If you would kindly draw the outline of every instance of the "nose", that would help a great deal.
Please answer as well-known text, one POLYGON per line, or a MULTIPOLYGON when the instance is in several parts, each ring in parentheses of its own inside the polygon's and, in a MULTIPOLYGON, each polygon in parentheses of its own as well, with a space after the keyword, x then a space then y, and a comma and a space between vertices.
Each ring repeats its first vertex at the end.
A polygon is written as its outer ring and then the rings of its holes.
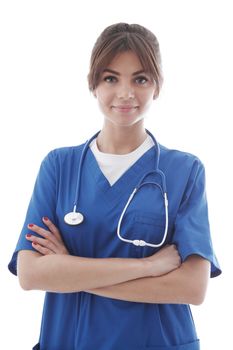
POLYGON ((136 96, 135 95, 134 89, 131 84, 128 84, 124 83, 119 86, 117 92, 117 96, 119 99, 124 100, 132 99, 136 96))

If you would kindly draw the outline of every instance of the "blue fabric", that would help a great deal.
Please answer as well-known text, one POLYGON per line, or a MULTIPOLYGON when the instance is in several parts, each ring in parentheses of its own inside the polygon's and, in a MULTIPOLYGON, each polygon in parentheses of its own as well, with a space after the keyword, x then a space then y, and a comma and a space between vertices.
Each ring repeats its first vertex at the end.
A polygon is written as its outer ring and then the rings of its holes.
MULTIPOLYGON (((65 214, 72 210, 76 186, 79 161, 83 145, 81 146, 57 149, 49 153, 42 163, 35 185, 23 228, 9 267, 12 273, 17 274, 17 251, 24 249, 33 250, 31 243, 25 239, 25 235, 30 232, 27 227, 28 222, 43 226, 41 218, 46 215, 58 226, 68 249, 72 255, 97 258, 113 257, 138 258, 152 255, 157 249, 149 247, 137 247, 119 240, 116 233, 117 224, 119 217, 130 194, 144 173, 154 169, 154 147, 148 151, 111 187, 101 171, 90 149, 87 153, 82 170, 80 198, 77 209, 84 214, 85 220, 81 225, 72 227, 65 224, 63 219, 65 214)), ((175 304, 154 304, 129 302, 96 296, 85 292, 64 294, 46 292, 40 336, 38 348, 42 350, 91 350, 95 349, 108 350, 117 350, 121 349, 134 350, 199 350, 199 343, 189 305, 175 304)), ((205 193, 205 182, 204 167, 198 158, 194 155, 161 147, 160 168, 166 176, 169 205, 169 229, 166 243, 176 243, 183 261, 192 254, 197 254, 211 261, 211 277, 216 276, 221 273, 218 262, 214 254, 210 236, 207 205, 205 193)), ((144 186, 135 196, 128 209, 123 220, 121 233, 123 237, 131 239, 144 238, 147 242, 156 243, 162 241, 165 219, 161 193, 152 186, 144 186)), ((151 175, 147 180, 155 180, 155 176, 151 175)), ((158 176, 157 181, 161 181, 158 176)))

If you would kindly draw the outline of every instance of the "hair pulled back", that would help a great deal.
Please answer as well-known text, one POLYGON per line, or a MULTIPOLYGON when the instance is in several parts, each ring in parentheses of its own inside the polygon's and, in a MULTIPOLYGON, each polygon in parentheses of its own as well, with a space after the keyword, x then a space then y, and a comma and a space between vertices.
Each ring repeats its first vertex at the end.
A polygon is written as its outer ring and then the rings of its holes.
POLYGON ((88 78, 89 90, 94 91, 99 84, 102 72, 107 67, 117 54, 127 51, 131 51, 137 55, 143 68, 154 80, 157 86, 157 93, 159 94, 163 81, 161 64, 161 58, 158 40, 154 34, 143 26, 136 24, 118 23, 109 26, 100 34, 93 48, 90 61, 90 68, 88 78))

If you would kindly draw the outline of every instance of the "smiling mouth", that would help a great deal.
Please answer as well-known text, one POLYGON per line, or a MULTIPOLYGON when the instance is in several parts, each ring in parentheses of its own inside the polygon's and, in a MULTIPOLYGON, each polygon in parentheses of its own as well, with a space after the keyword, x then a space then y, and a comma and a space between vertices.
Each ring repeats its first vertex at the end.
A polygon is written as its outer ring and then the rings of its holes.
POLYGON ((111 107, 118 111, 125 113, 132 111, 138 108, 138 106, 130 106, 124 105, 126 106, 115 106, 111 107))

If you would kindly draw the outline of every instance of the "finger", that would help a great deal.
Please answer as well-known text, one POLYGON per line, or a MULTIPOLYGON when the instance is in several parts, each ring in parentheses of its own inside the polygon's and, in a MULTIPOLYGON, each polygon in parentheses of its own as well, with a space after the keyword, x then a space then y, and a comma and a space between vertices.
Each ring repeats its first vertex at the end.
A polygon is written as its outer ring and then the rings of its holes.
POLYGON ((57 241, 57 238, 53 235, 55 234, 53 234, 47 230, 45 230, 45 229, 34 224, 29 224, 28 227, 30 230, 34 232, 48 240, 52 242, 56 245, 57 241))
POLYGON ((42 219, 44 223, 49 229, 49 231, 53 233, 56 238, 61 241, 62 241, 62 238, 59 230, 58 229, 48 217, 43 217, 42 219))
POLYGON ((54 244, 56 245, 59 250, 59 253, 64 254, 69 254, 69 253, 65 245, 62 237, 59 230, 48 217, 43 217, 42 219, 43 221, 49 229, 49 232, 52 232, 52 236, 57 238, 55 239, 57 240, 53 240, 54 244))
POLYGON ((35 242, 32 242, 32 245, 34 249, 43 255, 49 255, 54 254, 54 252, 47 248, 42 246, 39 244, 35 242))
POLYGON ((26 237, 27 240, 30 241, 35 244, 38 244, 43 247, 50 250, 54 253, 59 253, 59 251, 57 247, 54 243, 47 239, 34 236, 35 235, 27 234, 26 237))

